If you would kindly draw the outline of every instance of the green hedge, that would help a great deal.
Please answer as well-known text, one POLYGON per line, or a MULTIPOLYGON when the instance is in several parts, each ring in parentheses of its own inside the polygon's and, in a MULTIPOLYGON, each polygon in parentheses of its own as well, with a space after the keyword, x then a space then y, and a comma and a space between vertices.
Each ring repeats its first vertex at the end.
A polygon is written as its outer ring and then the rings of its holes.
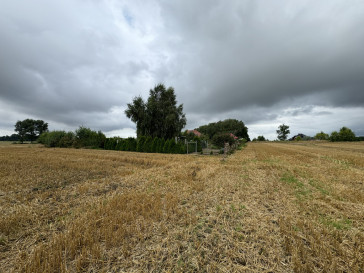
POLYGON ((186 153, 186 149, 183 142, 178 142, 176 143, 174 139, 165 140, 157 137, 153 138, 143 136, 137 139, 133 138, 123 139, 118 137, 107 138, 105 142, 105 149, 109 150, 132 151, 136 152, 153 153, 165 153, 178 154, 182 154, 186 153))

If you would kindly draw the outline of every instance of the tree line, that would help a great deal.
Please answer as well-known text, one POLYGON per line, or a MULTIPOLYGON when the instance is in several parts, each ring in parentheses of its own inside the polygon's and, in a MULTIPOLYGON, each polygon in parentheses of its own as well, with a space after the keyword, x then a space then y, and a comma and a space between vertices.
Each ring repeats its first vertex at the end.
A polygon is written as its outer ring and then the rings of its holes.
MULTIPOLYGON (((330 135, 322 131, 318 133, 313 137, 306 136, 302 134, 299 134, 289 140, 297 140, 295 141, 304 140, 325 140, 333 142, 358 141, 363 141, 364 137, 357 137, 353 131, 349 128, 347 127, 343 127, 338 131, 333 131, 330 135)), ((278 130, 276 130, 278 140, 283 141, 287 140, 287 138, 290 133, 289 126, 284 124, 280 125, 279 124, 278 130)), ((253 139, 253 141, 267 141, 267 139, 263 136, 257 136, 259 137, 253 139)))
POLYGON ((164 138, 160 138, 156 137, 152 138, 151 136, 146 137, 142 136, 139 138, 131 138, 131 137, 124 139, 116 137, 107 139, 105 145, 105 149, 108 150, 131 151, 134 152, 158 153, 186 154, 186 149, 184 141, 177 141, 173 138, 165 140, 164 138))
POLYGON ((140 96, 134 98, 125 111, 126 116, 132 120, 136 125, 137 139, 129 138, 125 139, 119 138, 108 138, 100 131, 94 131, 88 128, 82 126, 74 132, 58 131, 49 132, 47 123, 41 120, 26 119, 15 124, 15 130, 21 142, 27 140, 34 141, 38 139, 38 142, 43 144, 48 147, 73 147, 78 148, 83 147, 142 152, 181 153, 186 153, 185 140, 196 142, 198 151, 202 151, 202 141, 208 141, 216 146, 222 148, 225 143, 233 144, 238 139, 244 139, 249 142, 248 129, 243 122, 235 119, 228 119, 221 121, 211 123, 196 128, 202 135, 196 136, 181 132, 187 121, 186 116, 183 112, 183 104, 178 105, 173 87, 166 88, 163 84, 159 84, 149 91, 149 96, 146 101, 140 96))

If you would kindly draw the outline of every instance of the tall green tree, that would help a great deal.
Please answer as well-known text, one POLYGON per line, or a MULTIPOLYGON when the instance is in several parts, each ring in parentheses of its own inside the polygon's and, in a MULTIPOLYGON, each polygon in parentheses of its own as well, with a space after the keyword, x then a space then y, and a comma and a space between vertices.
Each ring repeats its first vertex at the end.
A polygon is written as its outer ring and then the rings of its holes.
POLYGON ((15 129, 14 130, 18 133, 19 137, 19 140, 23 143, 25 139, 26 140, 30 140, 31 142, 37 139, 43 132, 47 132, 48 130, 48 123, 46 123, 42 120, 24 119, 26 120, 21 121, 17 121, 15 125, 15 129))
POLYGON ((279 126, 277 131, 276 131, 278 135, 278 139, 282 141, 286 140, 288 136, 290 133, 289 126, 287 125, 283 124, 279 126))
POLYGON ((159 84, 152 89, 150 91, 148 100, 145 102, 140 96, 133 99, 133 102, 127 105, 127 109, 125 111, 126 116, 136 123, 137 133, 137 137, 144 136, 149 136, 153 138, 155 137, 167 139, 178 135, 186 124, 186 118, 183 112, 183 104, 177 105, 176 96, 173 87, 166 88, 163 84, 159 84))

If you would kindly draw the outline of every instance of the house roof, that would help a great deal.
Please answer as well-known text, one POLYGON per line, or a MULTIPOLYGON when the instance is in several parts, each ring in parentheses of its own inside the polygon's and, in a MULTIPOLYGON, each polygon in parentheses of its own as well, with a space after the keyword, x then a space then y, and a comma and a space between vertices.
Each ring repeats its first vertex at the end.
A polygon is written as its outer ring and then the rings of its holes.
POLYGON ((201 135, 202 134, 198 131, 194 129, 195 130, 187 130, 187 133, 192 133, 197 136, 200 137, 201 135))

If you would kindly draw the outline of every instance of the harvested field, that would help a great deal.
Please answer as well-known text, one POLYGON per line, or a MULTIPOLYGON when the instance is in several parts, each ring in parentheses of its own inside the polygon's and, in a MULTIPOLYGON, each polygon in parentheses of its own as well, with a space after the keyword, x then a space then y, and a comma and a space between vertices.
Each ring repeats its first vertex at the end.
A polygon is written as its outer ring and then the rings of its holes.
POLYGON ((219 156, 148 154, 98 150, 48 149, 35 145, 0 145, 0 272, 336 272, 363 272, 364 264, 364 143, 297 142, 293 143, 252 143, 224 160, 219 156))

